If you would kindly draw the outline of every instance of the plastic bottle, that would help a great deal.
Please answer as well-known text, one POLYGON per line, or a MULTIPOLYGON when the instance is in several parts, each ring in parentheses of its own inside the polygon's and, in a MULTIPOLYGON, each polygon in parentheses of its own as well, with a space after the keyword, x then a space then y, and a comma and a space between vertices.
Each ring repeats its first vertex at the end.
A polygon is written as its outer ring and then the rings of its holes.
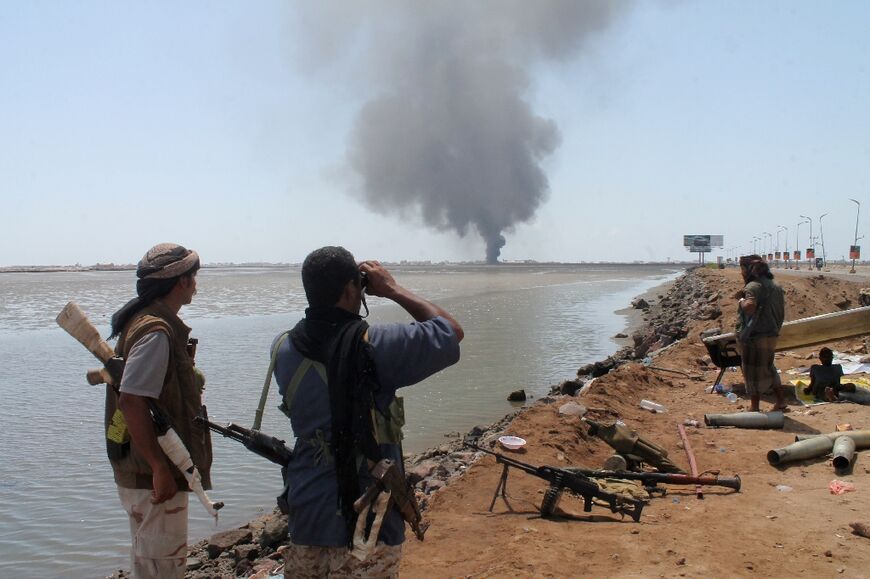
POLYGON ((666 411, 665 407, 662 405, 649 400, 643 399, 640 403, 640 407, 644 409, 649 410, 656 413, 662 413, 666 411))
POLYGON ((736 394, 732 392, 728 392, 725 397, 729 402, 733 403, 737 402, 738 398, 736 394))
POLYGON ((699 421, 692 419, 687 419, 683 421, 683 425, 687 426, 698 427, 700 425, 699 421))

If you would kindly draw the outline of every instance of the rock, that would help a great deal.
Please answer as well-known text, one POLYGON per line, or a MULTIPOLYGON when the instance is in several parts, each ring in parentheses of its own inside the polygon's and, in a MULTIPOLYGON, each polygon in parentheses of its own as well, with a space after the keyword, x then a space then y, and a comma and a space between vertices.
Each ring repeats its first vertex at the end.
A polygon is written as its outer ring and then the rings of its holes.
POLYGON ((235 529, 217 533, 211 537, 207 546, 207 551, 210 559, 214 559, 226 551, 238 544, 243 543, 249 543, 252 538, 252 534, 250 530, 244 529, 235 529))
POLYGON ((683 566, 687 564, 686 563, 687 559, 684 557, 682 558, 681 558, 675 563, 679 566, 683 566))
POLYGON ((233 553, 236 559, 240 561, 245 559, 250 560, 254 560, 259 556, 260 550, 259 546, 250 543, 246 544, 236 545, 233 549, 233 553))
POLYGON ((637 298, 631 302, 632 307, 636 309, 645 309, 643 310, 649 309, 650 305, 645 299, 641 298, 637 298))
POLYGON ((854 522, 849 524, 854 534, 867 538, 870 538, 870 525, 864 523, 858 522, 854 522))
POLYGON ((558 393, 565 395, 574 396, 577 392, 584 384, 583 380, 576 379, 574 380, 567 380, 561 383, 558 388, 558 393))
POLYGON ((621 332, 614 335, 615 340, 616 339, 623 339, 628 338, 628 335, 624 333, 621 332))
POLYGON ((438 462, 431 460, 425 460, 406 471, 407 476, 409 483, 413 485, 420 481, 430 477, 433 473, 438 465, 438 462))
POLYGON ((833 554, 831 550, 828 550, 824 552, 824 555, 829 558, 832 558, 833 556, 833 554))
POLYGON ((525 391, 523 389, 514 391, 509 394, 507 398, 508 401, 524 401, 527 399, 525 391))
POLYGON ((441 480, 433 478, 425 481, 425 493, 430 494, 444 487, 445 486, 445 482, 441 480))
POLYGON ((189 571, 196 570, 202 567, 203 563, 201 559, 194 557, 188 557, 186 561, 186 569, 189 571))
POLYGON ((259 541, 261 546, 265 547, 269 547, 277 545, 285 541, 288 531, 287 515, 276 515, 266 521, 259 541))
POLYGON ((583 416, 587 413, 587 409, 584 405, 571 401, 559 407, 558 413, 561 415, 572 416, 583 416))
POLYGON ((236 577, 246 577, 253 569, 253 565, 251 561, 247 559, 241 559, 237 564, 234 569, 234 573, 236 577))

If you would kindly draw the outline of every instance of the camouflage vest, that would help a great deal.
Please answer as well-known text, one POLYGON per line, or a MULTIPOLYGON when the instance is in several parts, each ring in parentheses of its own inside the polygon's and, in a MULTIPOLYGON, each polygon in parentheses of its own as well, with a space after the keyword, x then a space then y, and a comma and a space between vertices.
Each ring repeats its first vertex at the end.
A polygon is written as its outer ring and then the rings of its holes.
MULTIPOLYGON (((202 404, 202 385, 195 375, 194 368, 186 348, 190 330, 179 318, 161 303, 155 302, 137 313, 120 334, 115 351, 126 360, 131 348, 137 341, 150 332, 163 331, 169 336, 170 353, 167 371, 158 403, 189 452, 194 463, 201 474, 203 489, 211 489, 210 468, 212 461, 211 441, 208 429, 200 429, 193 424, 193 419, 200 411, 202 404)), ((111 461, 116 483, 123 488, 152 489, 152 472, 148 463, 136 450, 135 445, 131 442, 129 450, 121 459, 111 461)), ((107 429, 117 407, 118 395, 112 387, 107 387, 105 422, 107 429)), ((180 489, 189 490, 186 480, 180 471, 173 466, 174 477, 180 489)))

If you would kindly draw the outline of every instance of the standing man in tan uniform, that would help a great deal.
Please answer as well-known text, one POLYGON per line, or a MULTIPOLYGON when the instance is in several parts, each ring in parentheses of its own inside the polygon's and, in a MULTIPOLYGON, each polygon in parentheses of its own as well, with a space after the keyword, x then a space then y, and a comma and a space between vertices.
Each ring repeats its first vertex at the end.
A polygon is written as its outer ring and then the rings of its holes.
POLYGON ((164 243, 151 248, 137 266, 137 295, 112 316, 111 338, 118 337, 116 352, 126 363, 119 389, 107 387, 106 410, 107 448, 121 502, 129 517, 132 540, 131 569, 133 578, 184 578, 187 553, 188 485, 183 476, 159 447, 150 408, 154 403, 166 417, 188 450, 201 475, 204 489, 210 489, 209 473, 212 457, 209 431, 194 427, 193 419, 202 407, 201 395, 204 382, 194 370, 194 348, 189 346, 190 329, 177 317, 181 307, 190 303, 196 292, 196 276, 200 263, 197 253, 176 244, 164 243))

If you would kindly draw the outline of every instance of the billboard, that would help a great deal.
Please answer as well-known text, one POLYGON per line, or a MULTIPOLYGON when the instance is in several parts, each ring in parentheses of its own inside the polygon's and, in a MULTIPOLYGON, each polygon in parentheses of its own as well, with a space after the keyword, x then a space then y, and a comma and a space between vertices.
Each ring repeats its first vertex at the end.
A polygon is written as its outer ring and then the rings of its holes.
POLYGON ((793 255, 794 260, 799 261, 800 261, 801 257, 801 251, 799 250, 794 250, 793 255))
POLYGON ((806 259, 811 260, 815 258, 814 252, 814 248, 807 248, 806 251, 806 259))
POLYGON ((684 235, 683 244, 689 251, 702 253, 711 252, 713 247, 724 247, 724 235, 701 235, 697 234, 695 235, 684 235))
POLYGON ((780 261, 782 254, 780 251, 776 251, 775 254, 775 259, 780 261))
POLYGON ((860 246, 852 245, 850 248, 849 258, 855 260, 860 259, 860 246))

